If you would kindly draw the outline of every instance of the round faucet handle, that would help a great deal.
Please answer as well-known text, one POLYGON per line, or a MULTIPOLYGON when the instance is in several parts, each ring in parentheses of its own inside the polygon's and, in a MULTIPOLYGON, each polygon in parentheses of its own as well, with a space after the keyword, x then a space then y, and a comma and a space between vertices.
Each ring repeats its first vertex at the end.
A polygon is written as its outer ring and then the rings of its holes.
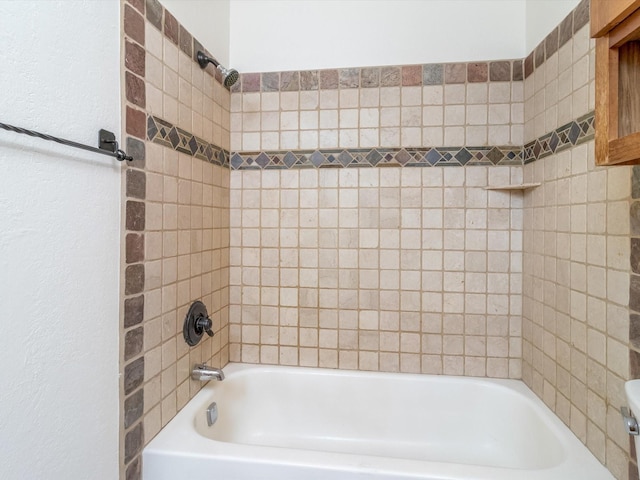
POLYGON ((189 346, 196 346, 206 331, 208 336, 213 337, 214 333, 212 329, 213 323, 209 316, 206 307, 201 301, 197 300, 190 307, 183 324, 183 333, 185 341, 189 346))
POLYGON ((214 333, 211 328, 212 328, 212 322, 210 318, 208 317, 202 316, 197 319, 196 324, 196 329, 200 331, 201 332, 205 332, 209 335, 207 336, 213 337, 214 333))

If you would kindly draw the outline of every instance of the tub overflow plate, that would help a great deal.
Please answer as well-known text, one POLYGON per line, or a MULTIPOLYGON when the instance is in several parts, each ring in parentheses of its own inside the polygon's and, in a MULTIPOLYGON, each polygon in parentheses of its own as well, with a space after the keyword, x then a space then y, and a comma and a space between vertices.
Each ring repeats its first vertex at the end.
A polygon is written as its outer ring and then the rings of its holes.
POLYGON ((206 412, 208 426, 210 427, 217 421, 218 417, 218 411, 216 402, 214 402, 209 405, 206 412))

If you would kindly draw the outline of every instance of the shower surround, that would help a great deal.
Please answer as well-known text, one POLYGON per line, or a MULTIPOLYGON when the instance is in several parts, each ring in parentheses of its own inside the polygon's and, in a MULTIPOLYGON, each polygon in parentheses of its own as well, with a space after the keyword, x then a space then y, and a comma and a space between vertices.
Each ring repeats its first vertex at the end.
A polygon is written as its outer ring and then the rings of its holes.
POLYGON ((389 371, 456 374, 522 378, 618 478, 635 478, 635 466, 629 466, 629 445, 616 409, 625 402, 621 386, 630 377, 629 356, 637 358, 629 343, 629 210, 631 175, 630 167, 595 168, 593 147, 594 71, 593 43, 588 36, 589 4, 584 0, 525 60, 246 74, 233 90, 231 102, 231 188, 230 359, 234 361, 389 371), (541 186, 523 191, 485 190, 492 186, 540 182, 541 186))
POLYGON ((523 71, 521 59, 493 62, 374 67, 333 70, 244 74, 232 93, 231 124, 231 199, 230 358, 235 361, 372 370, 521 378, 521 336, 522 192, 490 191, 484 187, 522 183, 523 71))
POLYGON ((188 379, 188 367, 198 359, 223 366, 229 361, 369 370, 522 378, 619 479, 636 478, 616 408, 625 402, 621 388, 625 379, 639 375, 633 341, 639 334, 629 322, 629 308, 640 296, 629 281, 631 168, 595 168, 593 158, 593 46, 588 36, 588 2, 584 1, 524 60, 243 74, 230 95, 192 60, 199 43, 156 1, 127 0, 124 4, 124 52, 127 149, 143 158, 125 171, 126 213, 123 308, 123 479, 140 478, 139 450, 201 387, 188 379), (180 337, 180 324, 189 303, 201 297, 214 314, 217 336, 189 353, 180 337), (531 191, 491 189, 524 183, 541 183, 531 191))

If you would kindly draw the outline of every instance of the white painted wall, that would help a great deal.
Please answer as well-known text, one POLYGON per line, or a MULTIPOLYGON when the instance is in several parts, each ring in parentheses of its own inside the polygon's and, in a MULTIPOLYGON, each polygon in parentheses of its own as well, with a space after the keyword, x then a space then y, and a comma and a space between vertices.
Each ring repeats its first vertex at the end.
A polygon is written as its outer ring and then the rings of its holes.
POLYGON ((524 56, 525 0, 252 0, 231 0, 231 62, 233 67, 245 72, 427 63, 519 58, 524 56))
POLYGON ((246 72, 428 63, 523 58, 578 4, 580 0, 161 0, 165 7, 207 47, 223 64, 246 72))
POLYGON ((580 0, 526 0, 526 50, 525 55, 528 55, 580 2, 580 0))
MULTIPOLYGON (((0 130, 0 441, 0 477, 4 480, 60 480, 79 479, 112 480, 118 478, 118 388, 120 167, 113 159, 0 130)), ((3 52, 0 70, 0 121, 95 145, 100 127, 120 134, 120 6, 118 1, 0 0, 0 44, 3 52)))
POLYGON ((195 36, 216 58, 225 66, 229 66, 230 14, 230 0, 161 0, 161 2, 191 34, 195 36))

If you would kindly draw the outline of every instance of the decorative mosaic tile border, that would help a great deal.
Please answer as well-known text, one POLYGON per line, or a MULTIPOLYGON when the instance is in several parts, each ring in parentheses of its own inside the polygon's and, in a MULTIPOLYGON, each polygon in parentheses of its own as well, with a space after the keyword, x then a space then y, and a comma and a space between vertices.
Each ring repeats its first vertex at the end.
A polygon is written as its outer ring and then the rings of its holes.
POLYGON ((382 167, 388 166, 403 167, 460 166, 483 165, 522 165, 522 147, 497 147, 489 146, 487 147, 444 147, 398 148, 350 149, 306 150, 246 153, 248 152, 235 152, 231 154, 230 166, 232 170, 261 169, 325 168, 382 167))
POLYGON ((160 118, 150 115, 147 117, 147 138, 151 141, 175 150, 219 166, 228 166, 229 162, 229 152, 190 133, 177 127, 170 123, 160 118))
POLYGON ((518 81, 523 80, 523 61, 518 59, 486 62, 446 63, 415 65, 353 68, 301 71, 250 73, 241 74, 240 79, 231 89, 232 93, 241 92, 264 92, 344 89, 453 84, 518 81))
POLYGON ((594 126, 595 116, 595 112, 591 112, 550 132, 524 145, 523 150, 523 155, 524 163, 527 164, 540 159, 559 152, 575 145, 583 143, 594 138, 595 130, 594 126))
POLYGON ((260 169, 325 168, 383 167, 387 166, 412 167, 518 165, 527 164, 595 138, 594 111, 574 120, 522 146, 436 147, 304 150, 256 152, 230 152, 187 132, 160 118, 151 115, 147 116, 147 136, 148 140, 210 163, 235 170, 260 169))

